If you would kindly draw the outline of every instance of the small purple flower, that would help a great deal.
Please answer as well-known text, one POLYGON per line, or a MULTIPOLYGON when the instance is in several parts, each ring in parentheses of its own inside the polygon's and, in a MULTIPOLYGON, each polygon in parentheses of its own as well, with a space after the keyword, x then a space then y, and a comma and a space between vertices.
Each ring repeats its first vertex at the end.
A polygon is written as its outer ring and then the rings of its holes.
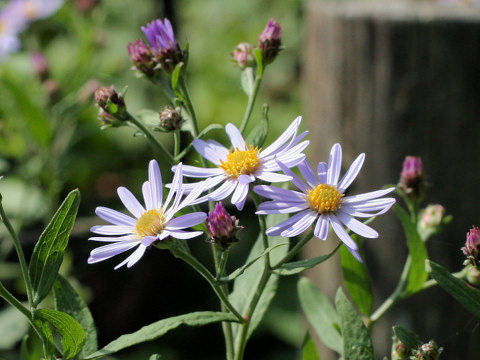
POLYGON ((249 66, 252 66, 254 62, 253 53, 253 47, 250 43, 243 42, 238 45, 237 45, 232 54, 232 56, 237 65, 243 70, 245 68, 249 66))
POLYGON ((422 161, 420 157, 411 156, 407 156, 404 161, 400 181, 400 185, 403 190, 407 196, 414 198, 418 198, 420 196, 423 189, 424 177, 423 165, 422 161))
POLYGON ((268 64, 272 62, 278 54, 281 49, 282 39, 282 30, 280 24, 276 22, 272 17, 268 22, 265 28, 259 37, 258 42, 258 47, 262 50, 264 62, 268 64))
POLYGON ((154 59, 151 48, 142 40, 138 39, 133 43, 128 43, 128 51, 131 59, 137 69, 144 74, 149 77, 153 77, 155 70, 154 70, 156 65, 154 59))
POLYGON ((479 257, 480 253, 480 228, 473 226, 467 234, 466 239, 465 247, 461 248, 462 252, 466 255, 467 261, 465 262, 470 262, 474 267, 480 268, 480 261, 479 257))
POLYGON ((215 207, 215 209, 209 212, 206 222, 207 227, 212 238, 214 243, 216 243, 225 248, 232 243, 238 241, 236 235, 238 230, 242 228, 238 225, 238 221, 235 217, 230 215, 225 209, 222 203, 218 202, 215 207))
POLYGON ((169 20, 166 17, 163 22, 159 19, 150 22, 146 27, 142 27, 142 30, 152 49, 153 54, 160 65, 169 73, 171 73, 177 64, 183 60, 183 53, 178 44, 175 37, 172 26, 169 20))
POLYGON ((189 239, 201 235, 203 231, 185 231, 184 229, 200 224, 205 220, 206 216, 205 212, 193 212, 175 217, 174 216, 183 209, 190 206, 204 189, 201 184, 184 197, 184 192, 182 188, 183 178, 181 162, 177 167, 172 183, 173 185, 164 201, 163 198, 163 184, 160 170, 157 161, 151 160, 148 167, 149 180, 143 183, 142 190, 145 206, 141 204, 131 192, 124 187, 118 187, 117 192, 122 202, 132 216, 104 207, 97 207, 95 213, 102 219, 110 223, 112 225, 101 225, 92 227, 90 231, 101 236, 92 237, 88 240, 110 243, 107 245, 101 246, 91 251, 88 261, 89 264, 100 262, 127 251, 136 248, 125 260, 115 267, 115 270, 125 265, 129 268, 139 261, 147 249, 152 243, 164 240, 169 237, 180 239, 189 239))

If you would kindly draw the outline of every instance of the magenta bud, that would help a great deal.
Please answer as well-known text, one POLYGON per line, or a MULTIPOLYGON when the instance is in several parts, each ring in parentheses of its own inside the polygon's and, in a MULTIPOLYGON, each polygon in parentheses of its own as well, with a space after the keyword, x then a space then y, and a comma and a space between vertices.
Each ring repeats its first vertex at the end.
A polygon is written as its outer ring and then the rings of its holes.
POLYGON ((245 42, 241 42, 243 43, 238 44, 231 55, 236 63, 242 70, 249 66, 250 66, 254 65, 253 48, 254 47, 250 44, 245 42))
POLYGON ((424 187, 424 174, 422 161, 420 157, 411 156, 407 156, 404 161, 400 181, 400 186, 408 197, 413 198, 418 198, 422 194, 424 187))
POLYGON ((238 230, 242 228, 238 223, 236 217, 230 215, 226 210, 221 202, 219 202, 215 205, 215 209, 209 212, 206 222, 207 227, 210 234, 213 242, 219 245, 224 248, 226 248, 231 244, 238 241, 236 234, 237 235, 238 230))
POLYGON ((258 47, 262 50, 263 58, 265 64, 271 63, 276 57, 281 49, 282 41, 282 29, 279 23, 277 23, 272 17, 268 22, 265 28, 259 37, 258 42, 258 47))
POLYGON ((469 262, 478 269, 480 269, 480 261, 479 257, 480 251, 480 229, 474 226, 466 235, 466 241, 465 246, 461 248, 462 252, 464 253, 467 258, 467 262, 469 262))
POLYGON ((154 77, 156 63, 155 65, 154 59, 151 48, 142 40, 138 39, 133 43, 129 43, 127 48, 131 59, 137 69, 144 74, 149 77, 154 77))

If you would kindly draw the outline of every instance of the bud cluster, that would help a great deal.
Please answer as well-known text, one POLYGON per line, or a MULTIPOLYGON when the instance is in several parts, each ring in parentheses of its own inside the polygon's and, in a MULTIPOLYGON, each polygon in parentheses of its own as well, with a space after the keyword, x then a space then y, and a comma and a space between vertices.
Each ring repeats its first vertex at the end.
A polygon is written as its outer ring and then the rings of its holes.
POLYGON ((225 209, 222 203, 220 202, 215 205, 214 210, 210 211, 206 221, 206 225, 211 236, 212 242, 218 245, 224 249, 228 248, 231 244, 238 241, 237 234, 238 230, 242 228, 239 224, 239 222, 235 217, 230 215, 225 209))

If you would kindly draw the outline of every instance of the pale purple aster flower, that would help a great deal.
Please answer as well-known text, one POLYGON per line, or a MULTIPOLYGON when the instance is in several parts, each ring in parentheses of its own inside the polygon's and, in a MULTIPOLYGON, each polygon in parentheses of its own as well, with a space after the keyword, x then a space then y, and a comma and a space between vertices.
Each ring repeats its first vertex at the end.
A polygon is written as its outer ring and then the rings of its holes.
POLYGON ((0 60, 4 59, 11 53, 15 52, 20 48, 21 44, 17 34, 26 27, 26 19, 19 15, 18 5, 20 1, 11 1, 0 10, 0 60))
MULTIPOLYGON (((239 211, 243 209, 249 190, 249 185, 257 179, 269 182, 282 182, 292 180, 289 175, 279 174, 280 168, 274 158, 278 159, 288 167, 293 167, 300 163, 306 156, 301 152, 308 146, 309 141, 301 141, 306 135, 308 131, 296 136, 302 119, 299 115, 289 126, 273 143, 262 150, 246 143, 238 128, 230 123, 225 126, 226 132, 233 146, 233 151, 228 149, 214 140, 205 141, 196 139, 193 144, 198 153, 217 167, 210 168, 201 168, 187 165, 183 165, 183 174, 188 177, 205 178, 205 190, 211 189, 221 184, 218 188, 199 200, 219 201, 226 198, 232 194, 231 203, 235 205, 239 211)), ((186 192, 196 184, 184 184, 186 192)))
POLYGON ((63 4, 63 0, 18 0, 20 10, 24 17, 30 21, 48 17, 54 14, 63 4))
POLYGON ((395 202, 395 198, 380 198, 396 189, 391 188, 355 195, 345 196, 345 192, 356 178, 363 164, 365 157, 363 153, 357 157, 343 177, 339 182, 342 160, 342 150, 340 144, 335 144, 331 150, 328 164, 319 162, 316 174, 306 160, 299 164, 298 168, 305 181, 296 176, 290 169, 279 161, 279 165, 285 174, 291 176, 293 184, 301 191, 296 191, 265 185, 254 186, 254 190, 257 194, 273 200, 259 204, 257 214, 297 213, 288 219, 268 229, 266 233, 272 236, 294 237, 305 231, 316 221, 314 235, 322 240, 326 240, 330 225, 341 240, 358 260, 362 261, 358 252, 358 246, 345 229, 346 227, 361 236, 367 238, 377 238, 378 234, 375 230, 354 218, 369 218, 382 214, 389 210, 395 202))
POLYGON ((149 246, 156 241, 165 239, 170 236, 179 239, 188 239, 201 235, 203 231, 185 231, 184 229, 200 224, 205 220, 207 215, 203 212, 194 212, 176 217, 173 216, 182 209, 191 205, 203 191, 202 184, 191 191, 187 196, 183 197, 184 192, 182 186, 183 178, 181 162, 178 166, 173 179, 173 185, 165 201, 163 201, 163 189, 161 173, 157 161, 153 160, 149 162, 149 180, 143 183, 142 190, 145 206, 141 204, 129 190, 124 187, 118 187, 117 192, 122 202, 133 217, 105 207, 97 207, 95 211, 98 216, 112 225, 97 225, 91 228, 92 233, 105 236, 96 236, 88 239, 91 240, 112 243, 97 248, 91 251, 88 261, 90 264, 100 262, 131 249, 136 248, 126 259, 114 268, 117 269, 125 264, 130 267, 140 260, 149 246))

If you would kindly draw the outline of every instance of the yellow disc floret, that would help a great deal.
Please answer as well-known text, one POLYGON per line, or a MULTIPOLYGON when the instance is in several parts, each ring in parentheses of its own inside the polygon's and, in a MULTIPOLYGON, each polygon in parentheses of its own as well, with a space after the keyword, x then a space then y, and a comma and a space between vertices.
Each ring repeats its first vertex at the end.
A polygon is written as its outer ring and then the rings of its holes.
POLYGON ((149 210, 144 213, 137 221, 136 226, 136 232, 139 237, 142 238, 146 236, 154 236, 160 234, 164 227, 164 215, 162 210, 158 210, 154 209, 155 210, 149 210))
POLYGON ((324 184, 318 184, 315 188, 311 189, 307 192, 306 199, 311 209, 321 214, 330 213, 337 211, 341 206, 343 201, 342 198, 345 194, 340 193, 335 186, 324 184))
POLYGON ((260 165, 260 161, 259 156, 260 149, 251 146, 246 150, 240 150, 237 148, 232 152, 230 150, 226 161, 221 161, 219 167, 223 169, 228 176, 233 178, 237 178, 241 175, 249 175, 253 173, 258 169, 260 165))

